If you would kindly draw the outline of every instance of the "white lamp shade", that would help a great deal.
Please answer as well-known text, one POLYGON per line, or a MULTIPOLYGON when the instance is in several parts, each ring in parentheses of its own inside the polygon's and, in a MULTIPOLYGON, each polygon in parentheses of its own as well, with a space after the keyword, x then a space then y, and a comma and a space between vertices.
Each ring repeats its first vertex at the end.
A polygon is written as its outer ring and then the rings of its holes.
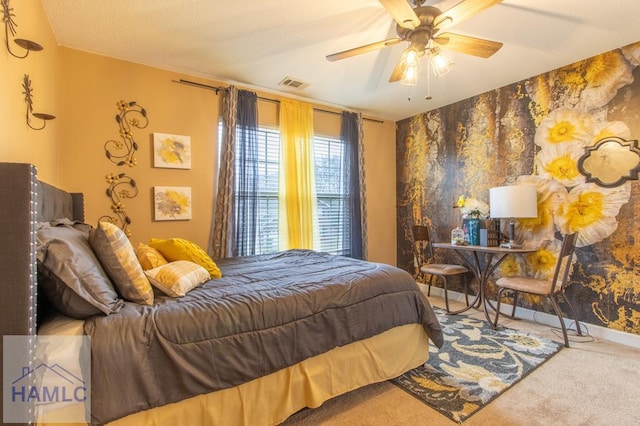
POLYGON ((532 185, 517 185, 513 186, 494 187, 490 189, 490 218, 533 218, 537 217, 537 194, 536 187, 532 185))

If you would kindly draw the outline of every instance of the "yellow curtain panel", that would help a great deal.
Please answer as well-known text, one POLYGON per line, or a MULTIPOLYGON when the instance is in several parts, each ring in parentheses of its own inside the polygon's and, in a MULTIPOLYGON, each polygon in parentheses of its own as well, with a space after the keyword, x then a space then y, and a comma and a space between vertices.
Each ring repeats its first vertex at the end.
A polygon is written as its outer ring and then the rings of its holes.
POLYGON ((313 144, 313 110, 310 104, 298 101, 286 99, 281 99, 280 108, 280 138, 281 144, 280 157, 279 214, 279 231, 280 235, 279 244, 281 250, 294 249, 313 249, 315 224, 317 220, 313 144))

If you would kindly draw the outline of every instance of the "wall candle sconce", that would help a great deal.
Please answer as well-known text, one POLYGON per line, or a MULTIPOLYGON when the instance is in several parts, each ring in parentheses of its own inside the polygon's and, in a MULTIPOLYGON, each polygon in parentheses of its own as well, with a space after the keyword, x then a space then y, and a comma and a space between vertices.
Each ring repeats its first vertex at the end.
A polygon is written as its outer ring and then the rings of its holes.
POLYGON ((28 74, 25 74, 23 80, 23 86, 25 98, 26 108, 26 119, 27 125, 31 128, 35 130, 42 130, 46 125, 46 121, 57 118, 53 115, 44 113, 33 113, 33 98, 31 85, 31 81, 28 74), (31 123, 31 116, 43 120, 42 126, 38 127, 34 127, 31 123))
POLYGON ((30 51, 40 51, 44 48, 39 44, 33 41, 24 39, 14 39, 13 42, 27 51, 23 55, 19 55, 11 51, 9 40, 9 34, 10 32, 12 37, 16 35, 16 28, 17 26, 13 20, 14 15, 13 10, 9 4, 9 0, 1 0, 3 11, 3 20, 5 28, 5 44, 8 52, 13 56, 21 59, 26 58, 30 51))

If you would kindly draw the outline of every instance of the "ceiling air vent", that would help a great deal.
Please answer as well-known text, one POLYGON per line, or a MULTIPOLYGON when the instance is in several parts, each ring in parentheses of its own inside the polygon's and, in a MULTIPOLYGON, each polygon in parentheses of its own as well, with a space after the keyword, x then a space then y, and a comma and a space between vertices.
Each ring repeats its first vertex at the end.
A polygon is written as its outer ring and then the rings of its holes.
POLYGON ((285 78, 281 80, 278 84, 284 86, 299 89, 304 87, 308 84, 290 77, 285 77, 285 78))

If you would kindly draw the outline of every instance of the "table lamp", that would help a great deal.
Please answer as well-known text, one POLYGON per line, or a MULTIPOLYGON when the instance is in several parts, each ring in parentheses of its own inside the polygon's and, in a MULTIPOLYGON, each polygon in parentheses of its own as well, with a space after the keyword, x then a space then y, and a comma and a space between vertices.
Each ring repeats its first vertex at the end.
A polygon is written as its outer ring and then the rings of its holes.
POLYGON ((499 247, 514 248, 519 248, 523 246, 515 243, 515 218, 537 218, 537 194, 536 187, 532 185, 515 185, 511 186, 494 187, 490 189, 490 218, 510 218, 509 224, 510 228, 509 243, 503 243, 499 247))

